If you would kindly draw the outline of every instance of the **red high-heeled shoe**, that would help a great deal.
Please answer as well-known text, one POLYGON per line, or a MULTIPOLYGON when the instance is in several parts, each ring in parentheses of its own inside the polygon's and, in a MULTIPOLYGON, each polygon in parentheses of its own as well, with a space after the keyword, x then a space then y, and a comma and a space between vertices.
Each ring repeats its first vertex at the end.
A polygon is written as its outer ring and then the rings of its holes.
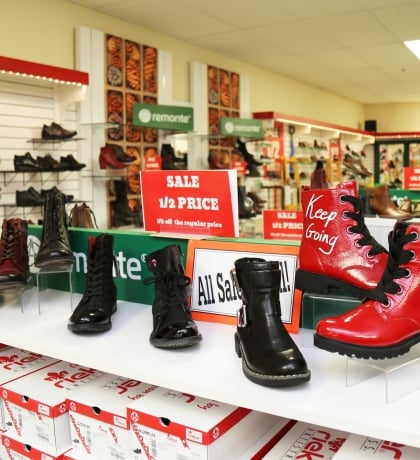
POLYGON ((99 163, 100 169, 106 169, 109 167, 116 169, 121 169, 126 167, 126 164, 118 160, 117 160, 114 149, 109 146, 105 146, 100 148, 99 163))

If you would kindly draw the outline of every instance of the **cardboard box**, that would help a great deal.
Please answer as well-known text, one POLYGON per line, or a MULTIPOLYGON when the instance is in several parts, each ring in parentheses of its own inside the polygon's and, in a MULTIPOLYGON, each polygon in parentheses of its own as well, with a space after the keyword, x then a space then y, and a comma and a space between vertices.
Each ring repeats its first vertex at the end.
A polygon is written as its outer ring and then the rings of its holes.
POLYGON ((351 434, 350 434, 334 458, 334 460, 389 460, 393 459, 410 460, 416 460, 420 459, 420 449, 402 444, 393 442, 385 441, 376 438, 351 434))
POLYGON ((34 447, 58 454, 62 453, 71 447, 70 428, 66 399, 72 391, 82 386, 93 382, 105 373, 89 368, 85 368, 76 364, 61 361, 7 383, 0 385, 0 392, 2 396, 5 424, 10 435, 23 440, 34 447))
MULTIPOLYGON (((328 460, 333 459, 349 435, 348 433, 333 429, 318 426, 301 422, 297 422, 275 445, 263 458, 265 460, 277 460, 283 458, 287 458, 288 460, 308 458, 315 458, 318 460, 328 460)), ((356 460, 355 456, 352 460, 356 460)))
POLYGON ((21 460, 25 459, 32 460, 62 460, 63 458, 62 454, 51 454, 42 450, 36 448, 20 440, 8 435, 7 432, 2 434, 2 452, 4 452, 4 457, 0 455, 0 459, 9 460, 21 460))
POLYGON ((244 454, 240 456, 237 460, 262 460, 264 457, 283 436, 296 424, 296 420, 287 419, 279 416, 277 422, 265 433, 259 438, 257 442, 253 444, 251 448, 247 450, 244 454))
POLYGON ((134 460, 172 460, 177 457, 186 460, 219 460, 223 458, 237 458, 248 449, 272 426, 276 423, 278 417, 223 403, 160 387, 132 404, 128 408, 128 416, 130 421, 131 445, 134 460))
POLYGON ((92 384, 73 391, 67 401, 68 406, 73 453, 78 459, 82 456, 104 460, 122 460, 131 459, 130 431, 127 416, 127 408, 129 404, 143 397, 158 388, 153 385, 111 374, 105 374, 92 384))
MULTIPOLYGON (((18 378, 52 364, 60 361, 53 358, 29 351, 13 347, 0 346, 0 384, 4 384, 18 378)), ((3 406, 0 402, 0 429, 6 429, 4 421, 3 406)))

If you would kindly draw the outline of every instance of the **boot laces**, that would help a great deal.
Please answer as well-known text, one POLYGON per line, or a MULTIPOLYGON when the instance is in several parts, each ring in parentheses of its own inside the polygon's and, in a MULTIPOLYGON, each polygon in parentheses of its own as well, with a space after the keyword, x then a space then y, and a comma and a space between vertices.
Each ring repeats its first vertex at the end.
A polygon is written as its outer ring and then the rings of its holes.
POLYGON ((174 271, 164 271, 155 273, 153 276, 144 279, 143 282, 146 285, 163 282, 163 288, 161 292, 163 298, 167 309, 181 306, 184 311, 186 311, 185 300, 182 294, 183 289, 190 285, 191 279, 182 273, 178 273, 174 271))
MULTIPOLYGON (((88 263, 88 267, 86 281, 86 288, 85 295, 88 297, 98 297, 104 295, 104 286, 106 286, 106 282, 103 281, 108 275, 108 271, 104 268, 109 266, 109 261, 107 253, 104 249, 103 251, 98 251, 94 256, 90 256, 88 263)), ((112 262, 116 268, 116 261, 114 256, 112 256, 112 262)), ((95 247, 95 252, 97 249, 95 247)))
POLYGON ((65 211, 62 206, 60 200, 55 200, 51 205, 51 212, 49 215, 49 217, 44 224, 46 228, 46 236, 49 241, 56 240, 61 240, 65 239, 64 229, 65 225, 65 222, 63 222, 63 214, 65 217, 65 211), (63 223, 60 225, 61 221, 63 223))
POLYGON ((361 246, 371 246, 369 253, 370 256, 374 256, 380 253, 387 253, 386 249, 376 241, 370 233, 364 221, 362 210, 361 202, 359 198, 354 197, 350 195, 346 195, 341 197, 342 201, 350 202, 354 207, 354 211, 345 211, 345 216, 346 216, 356 221, 356 224, 349 227, 349 231, 359 234, 363 236, 356 242, 361 246))
MULTIPOLYGON (((415 256, 415 253, 411 250, 403 249, 404 245, 417 239, 419 236, 416 232, 394 236, 393 236, 391 231, 388 237, 389 247, 389 253, 387 266, 382 277, 382 283, 385 295, 388 294, 396 294, 400 293, 402 288, 395 280, 406 277, 410 275, 410 270, 400 266, 406 264, 412 260, 415 256)), ((389 305, 389 300, 382 302, 385 306, 389 305)))
POLYGON ((19 238, 19 234, 18 230, 14 225, 6 224, 6 229, 2 233, 1 239, 0 256, 0 262, 10 259, 14 259, 16 255, 17 251, 17 242, 19 238))

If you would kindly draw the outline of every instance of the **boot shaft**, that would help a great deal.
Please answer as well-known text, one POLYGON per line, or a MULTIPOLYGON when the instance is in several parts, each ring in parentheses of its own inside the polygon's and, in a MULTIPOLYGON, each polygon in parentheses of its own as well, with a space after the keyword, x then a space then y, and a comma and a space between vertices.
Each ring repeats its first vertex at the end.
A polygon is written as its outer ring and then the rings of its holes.
POLYGON ((17 218, 12 218, 7 220, 3 219, 0 247, 0 263, 3 264, 10 261, 26 270, 29 258, 27 245, 28 229, 27 221, 17 218))
POLYGON ((113 269, 115 262, 114 254, 113 250, 114 240, 113 236, 109 234, 102 234, 97 237, 93 236, 88 237, 87 277, 87 288, 98 292, 95 294, 101 294, 104 298, 115 296, 116 289, 113 274, 113 269))
POLYGON ((387 252, 371 235, 365 224, 360 201, 358 195, 356 182, 351 181, 338 184, 336 188, 319 190, 303 190, 302 195, 302 204, 304 216, 304 230, 299 255, 299 267, 302 271, 324 275, 333 278, 339 278, 349 284, 361 289, 373 290, 377 285, 386 266, 387 260, 387 252))
POLYGON ((68 218, 65 206, 65 195, 56 188, 54 188, 46 194, 43 213, 43 218, 42 241, 58 239, 64 238, 68 240, 68 218))
POLYGON ((186 306, 188 297, 187 286, 190 286, 190 279, 185 274, 181 256, 182 254, 179 245, 173 244, 165 247, 146 256, 146 262, 148 269, 152 272, 154 276, 144 280, 145 284, 154 283, 155 287, 155 299, 153 305, 155 310, 165 309, 168 304, 178 303, 186 306))
POLYGON ((268 261, 258 258, 242 258, 235 261, 235 271, 232 273, 235 284, 239 287, 243 304, 242 309, 238 312, 239 316, 239 322, 241 322, 241 315, 243 315, 246 322, 251 321, 256 318, 268 315, 276 315, 281 316, 280 299, 280 288, 281 274, 278 261, 268 261), (244 307, 246 311, 243 311, 244 307))

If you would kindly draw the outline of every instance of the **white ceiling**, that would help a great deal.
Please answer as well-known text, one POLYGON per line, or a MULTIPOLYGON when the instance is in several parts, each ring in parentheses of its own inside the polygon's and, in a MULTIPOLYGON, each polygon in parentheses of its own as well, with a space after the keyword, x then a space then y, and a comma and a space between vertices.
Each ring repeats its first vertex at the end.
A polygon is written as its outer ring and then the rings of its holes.
POLYGON ((420 102, 420 60, 416 59, 403 44, 403 40, 420 39, 420 0, 69 0, 76 3, 146 28, 269 70, 297 81, 303 82, 364 104, 377 103, 420 102))

